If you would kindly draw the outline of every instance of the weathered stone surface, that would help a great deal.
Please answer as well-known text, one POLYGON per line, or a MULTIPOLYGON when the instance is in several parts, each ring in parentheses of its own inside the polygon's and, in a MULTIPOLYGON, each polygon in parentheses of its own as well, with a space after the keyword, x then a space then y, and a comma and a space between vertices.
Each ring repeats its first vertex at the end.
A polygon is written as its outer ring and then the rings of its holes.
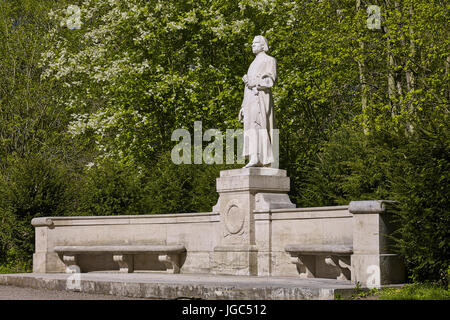
POLYGON ((296 244, 289 244, 285 246, 285 251, 290 254, 292 263, 296 264, 299 270, 301 278, 315 278, 319 276, 320 269, 316 267, 318 261, 322 258, 326 265, 331 266, 337 273, 336 279, 341 280, 350 280, 350 256, 353 252, 352 246, 335 244, 331 245, 324 245, 316 244, 312 245, 296 244))
MULTIPOLYGON (((130 273, 82 273, 80 277, 79 288, 72 289, 83 293, 102 294, 139 298, 174 299, 184 298, 212 300, 290 300, 333 299, 335 294, 339 294, 341 297, 350 296, 353 292, 355 285, 348 281, 339 281, 331 279, 306 279, 279 277, 215 276, 208 274, 189 275, 183 274, 130 273)), ((0 276, 0 285, 8 285, 53 290, 67 290, 68 274, 8 274, 0 276)))
POLYGON ((267 39, 262 36, 256 36, 253 41, 252 46, 252 50, 256 57, 249 67, 247 72, 242 79, 245 85, 244 92, 244 97, 239 115, 239 120, 243 122, 244 128, 244 135, 243 156, 249 158, 249 163, 244 167, 256 167, 275 163, 274 156, 278 158, 273 149, 274 137, 273 132, 275 128, 273 99, 271 90, 277 78, 276 59, 266 54, 269 49, 267 39))
POLYGON ((389 237, 393 229, 392 218, 384 205, 393 203, 390 201, 355 201, 350 203, 349 210, 353 215, 353 245, 354 253, 351 258, 352 272, 351 278, 353 282, 359 282, 363 285, 377 287, 381 285, 388 284, 402 283, 405 279, 405 271, 403 263, 398 256, 390 252, 390 247, 391 243, 389 237))
MULTIPOLYGON (((301 264, 293 264, 289 253, 285 251, 285 245, 292 244, 314 247, 331 248, 337 244, 353 248, 350 262, 335 258, 326 252, 309 258, 315 269, 310 275, 320 278, 347 278, 346 269, 350 266, 351 279, 364 285, 398 283, 404 281, 404 271, 398 257, 391 254, 387 237, 392 231, 387 201, 358 201, 346 206, 307 208, 294 208, 288 197, 289 180, 284 169, 250 167, 223 171, 217 181, 219 199, 212 213, 163 214, 159 215, 83 217, 51 217, 34 219, 33 224, 36 228, 36 243, 32 269, 36 273, 64 273, 67 267, 57 248, 63 246, 125 246, 129 247, 146 245, 161 246, 180 244, 186 248, 186 253, 181 256, 174 268, 172 257, 133 253, 133 264, 128 257, 113 257, 112 253, 97 252, 91 255, 74 255, 73 259, 85 272, 102 271, 165 271, 168 265, 172 271, 188 274, 210 273, 236 275, 278 276, 298 278, 306 272, 301 264)), ((126 255, 126 252, 117 252, 116 255, 126 255)), ((66 263, 72 263, 67 256, 66 263)))
POLYGON ((256 193, 264 192, 267 193, 287 193, 290 189, 290 179, 286 175, 286 171, 281 169, 267 168, 244 168, 240 169, 228 170, 221 171, 221 175, 216 182, 216 189, 219 194, 227 192, 240 192, 244 191, 256 193))
POLYGON ((94 253, 125 253, 129 254, 150 253, 156 254, 167 253, 181 253, 186 251, 185 245, 121 245, 123 246, 115 245, 101 245, 103 246, 96 245, 91 246, 57 246, 54 248, 55 252, 60 253, 94 253))
POLYGON ((55 246, 54 250, 60 257, 66 266, 66 272, 72 272, 77 269, 80 273, 79 259, 77 258, 88 255, 101 255, 105 256, 112 255, 114 262, 118 263, 120 272, 133 272, 134 268, 134 256, 139 255, 143 256, 147 255, 158 255, 158 260, 166 265, 168 271, 174 273, 179 273, 180 268, 181 254, 186 253, 186 248, 182 245, 108 245, 95 245, 85 246, 55 246))
MULTIPOLYGON (((52 227, 46 225, 36 227, 36 251, 34 255, 33 272, 64 272, 66 267, 63 262, 55 251, 56 246, 94 246, 117 245, 164 245, 176 243, 183 243, 189 251, 189 258, 185 257, 182 262, 188 272, 205 271, 210 269, 209 256, 217 242, 214 238, 219 233, 215 231, 219 220, 218 214, 209 213, 189 213, 185 214, 150 215, 140 216, 80 217, 51 217, 52 227), (206 251, 208 259, 197 259, 198 256, 204 256, 206 251)), ((87 271, 104 270, 117 270, 117 265, 111 257, 103 256, 93 256, 88 259, 80 257, 81 268, 87 271)), ((140 257, 138 266, 144 270, 162 270, 163 264, 157 260, 144 262, 140 257)))
POLYGON ((366 214, 386 212, 386 206, 392 204, 396 203, 395 201, 385 200, 364 200, 362 201, 354 201, 350 202, 349 207, 349 212, 353 214, 366 214))
POLYGON ((219 196, 217 205, 212 209, 220 214, 221 235, 218 246, 215 247, 212 261, 212 272, 216 274, 247 275, 271 274, 271 262, 265 260, 269 255, 258 255, 258 250, 256 246, 257 232, 259 244, 267 243, 261 247, 262 251, 271 251, 267 244, 271 238, 269 224, 258 223, 258 227, 264 226, 264 232, 257 231, 257 226, 255 222, 255 212, 266 212, 276 208, 292 208, 296 206, 290 202, 287 192, 289 188, 289 179, 286 175, 286 171, 272 168, 244 168, 240 169, 221 171, 221 177, 217 179, 217 189, 219 196), (259 260, 262 264, 262 269, 259 269, 259 260))
POLYGON ((405 268, 399 256, 395 254, 370 254, 366 255, 362 254, 355 254, 351 256, 351 265, 352 275, 351 279, 354 283, 358 282, 365 287, 378 287, 390 284, 400 284, 405 282, 405 268))
POLYGON ((353 249, 352 246, 340 245, 335 244, 329 245, 320 245, 314 244, 316 245, 293 244, 288 244, 285 248, 285 252, 300 252, 304 254, 313 255, 335 254, 336 255, 348 255, 353 253, 353 249))

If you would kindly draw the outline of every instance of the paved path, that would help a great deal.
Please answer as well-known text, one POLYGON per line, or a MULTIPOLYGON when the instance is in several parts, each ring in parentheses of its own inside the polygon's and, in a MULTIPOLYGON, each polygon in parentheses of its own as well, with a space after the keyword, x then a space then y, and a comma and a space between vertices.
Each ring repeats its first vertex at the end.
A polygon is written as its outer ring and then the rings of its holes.
POLYGON ((136 299, 125 297, 108 295, 90 294, 76 292, 51 290, 39 289, 27 288, 11 286, 0 285, 0 300, 134 300, 136 299))

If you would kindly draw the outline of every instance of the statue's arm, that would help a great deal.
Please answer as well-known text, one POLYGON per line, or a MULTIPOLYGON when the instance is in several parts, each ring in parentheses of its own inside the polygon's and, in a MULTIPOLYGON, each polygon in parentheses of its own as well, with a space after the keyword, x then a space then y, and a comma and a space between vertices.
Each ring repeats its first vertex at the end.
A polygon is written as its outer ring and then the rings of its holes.
POLYGON ((259 90, 263 90, 271 88, 274 84, 274 82, 273 78, 269 75, 266 75, 262 77, 257 86, 258 91, 259 90))
POLYGON ((244 120, 244 110, 242 107, 239 112, 238 117, 239 122, 243 122, 244 120))
POLYGON ((257 85, 257 89, 259 90, 263 90, 271 88, 274 84, 276 80, 277 75, 276 74, 276 61, 273 57, 267 61, 267 67, 265 68, 266 72, 262 75, 257 85))
POLYGON ((248 76, 246 73, 242 78, 243 81, 246 86, 248 83, 248 76))

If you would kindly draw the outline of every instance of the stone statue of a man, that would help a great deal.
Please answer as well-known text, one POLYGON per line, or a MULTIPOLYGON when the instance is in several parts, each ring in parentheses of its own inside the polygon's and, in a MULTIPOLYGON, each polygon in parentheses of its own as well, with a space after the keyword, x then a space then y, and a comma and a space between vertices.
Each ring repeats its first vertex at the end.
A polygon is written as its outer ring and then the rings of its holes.
POLYGON ((274 109, 271 89, 275 82, 277 77, 276 68, 276 59, 266 54, 268 50, 268 44, 266 38, 262 36, 256 36, 253 41, 252 46, 252 51, 256 56, 249 68, 247 74, 242 77, 245 84, 244 97, 239 115, 239 119, 244 125, 244 137, 243 156, 249 158, 249 163, 244 167, 267 166, 274 162, 272 146, 274 123, 274 109))
POLYGON ((242 79, 245 85, 244 94, 244 98, 241 109, 239 113, 239 120, 244 123, 244 141, 243 156, 249 158, 249 161, 245 168, 251 167, 266 166, 274 162, 273 152, 272 147, 274 123, 274 116, 272 92, 272 88, 277 77, 277 61, 272 57, 266 54, 269 48, 266 38, 262 36, 256 36, 252 44, 252 51, 256 55, 255 60, 251 63, 247 73, 242 79))

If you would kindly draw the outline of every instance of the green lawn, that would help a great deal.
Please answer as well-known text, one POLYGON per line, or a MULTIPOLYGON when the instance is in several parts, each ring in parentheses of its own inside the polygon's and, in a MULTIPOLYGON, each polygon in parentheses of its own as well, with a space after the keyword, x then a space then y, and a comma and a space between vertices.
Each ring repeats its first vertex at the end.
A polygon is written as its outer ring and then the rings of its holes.
POLYGON ((359 292, 355 293, 352 297, 353 300, 450 300, 450 291, 448 287, 446 288, 430 283, 417 283, 413 284, 407 284, 400 288, 372 289, 368 291, 359 292))

